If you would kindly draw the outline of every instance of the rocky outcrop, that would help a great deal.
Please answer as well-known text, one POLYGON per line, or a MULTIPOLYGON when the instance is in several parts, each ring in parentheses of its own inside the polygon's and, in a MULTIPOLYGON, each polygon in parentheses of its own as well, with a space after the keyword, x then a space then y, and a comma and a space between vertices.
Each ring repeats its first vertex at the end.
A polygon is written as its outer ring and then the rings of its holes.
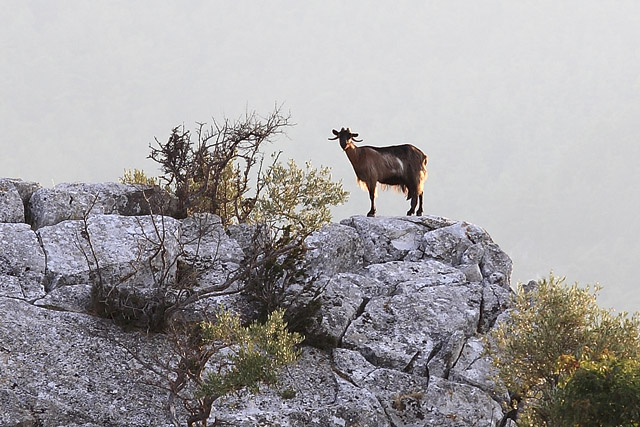
POLYGON ((179 215, 177 200, 168 194, 158 186, 136 185, 127 185, 115 183, 101 183, 97 184, 77 183, 61 183, 52 188, 41 188, 34 192, 29 201, 30 223, 36 229, 46 226, 54 225, 62 221, 73 219, 80 220, 88 213, 97 214, 115 214, 129 216, 156 214, 174 217, 179 215))
POLYGON ((26 182, 20 179, 6 178, 0 178, 0 222, 12 222, 10 223, 24 222, 29 219, 25 217, 25 212, 29 201, 33 193, 40 187, 39 184, 32 182, 26 182))
MULTIPOLYGON (((306 326, 307 340, 300 359, 282 372, 279 385, 252 395, 245 392, 218 400, 210 421, 229 426, 281 425, 286 426, 496 426, 503 417, 500 404, 506 396, 493 382, 491 363, 483 351, 483 336, 509 304, 511 260, 481 227, 438 217, 369 218, 356 216, 328 226, 308 237, 304 265, 311 290, 319 291, 321 306, 306 326)), ((0 318, 0 367, 1 426, 54 425, 100 426, 172 425, 167 410, 168 391, 158 387, 159 379, 132 354, 157 356, 171 353, 166 335, 123 330, 111 321, 96 317, 91 300, 97 289, 134 292, 143 299, 162 284, 178 293, 188 286, 189 293, 225 281, 239 268, 259 229, 246 226, 223 227, 215 215, 199 215, 179 220, 167 216, 146 215, 129 200, 119 185, 58 186, 55 190, 36 189, 27 205, 26 217, 32 218, 33 228, 21 221, 10 220, 4 215, 0 224, 0 318), (97 209, 88 216, 85 202, 97 209), (88 196, 79 190, 91 188, 88 196)), ((199 319, 221 303, 251 318, 251 305, 241 293, 230 293, 194 303, 185 314, 199 319)), ((25 205, 12 183, 9 206, 25 205)))

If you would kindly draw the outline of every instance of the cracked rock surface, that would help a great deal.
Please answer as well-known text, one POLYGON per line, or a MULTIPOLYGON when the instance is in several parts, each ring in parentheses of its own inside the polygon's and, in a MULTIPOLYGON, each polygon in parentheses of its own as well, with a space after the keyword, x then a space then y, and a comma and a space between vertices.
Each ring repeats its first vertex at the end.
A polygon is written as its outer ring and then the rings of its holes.
MULTIPOLYGON (((511 260, 481 227, 435 216, 379 218, 356 217, 328 225, 308 238, 305 265, 318 289, 322 289, 321 306, 305 330, 309 345, 303 345, 301 359, 283 370, 278 385, 255 394, 241 393, 218 400, 209 422, 229 426, 498 426, 503 416, 500 405, 506 394, 493 383, 491 363, 483 352, 483 336, 509 306, 511 260)), ((11 194, 5 198, 6 212, 24 212, 23 216, 8 214, 0 221, 0 370, 0 426, 103 426, 172 425, 167 410, 167 391, 150 385, 149 373, 117 343, 126 343, 152 355, 168 351, 165 336, 124 331, 109 321, 95 317, 87 307, 95 281, 83 235, 88 229, 107 283, 143 289, 152 288, 160 265, 186 264, 198 274, 194 287, 213 284, 240 264, 252 232, 241 227, 226 231, 215 216, 203 215, 180 220, 143 214, 121 194, 135 193, 117 185, 60 186, 50 192, 23 184, 21 192, 5 183, 11 194), (100 211, 83 221, 73 204, 99 193, 100 211), (205 222, 213 231, 206 239, 193 240, 194 227, 205 222), (158 228, 167 249, 157 258, 158 228), (117 206, 132 208, 119 216, 117 206), (31 218, 34 229, 23 222, 31 218)), ((209 302, 240 310, 250 310, 239 295, 209 302)), ((177 280, 175 267, 165 279, 177 280)), ((195 304, 192 315, 207 309, 195 304)))

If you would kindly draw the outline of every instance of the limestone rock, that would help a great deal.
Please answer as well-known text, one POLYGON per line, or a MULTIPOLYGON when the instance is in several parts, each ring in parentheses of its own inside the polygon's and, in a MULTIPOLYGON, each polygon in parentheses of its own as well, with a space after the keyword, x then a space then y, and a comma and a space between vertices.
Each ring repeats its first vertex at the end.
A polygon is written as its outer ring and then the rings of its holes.
POLYGON ((249 254, 254 245, 255 241, 261 239, 265 239, 267 230, 260 224, 233 224, 228 226, 226 231, 230 238, 236 241, 245 254, 249 254))
POLYGON ((437 377, 428 378, 412 375, 396 370, 376 367, 368 362, 358 353, 343 349, 335 349, 334 354, 335 371, 354 385, 375 395, 394 426, 472 426, 476 425, 496 426, 502 417, 500 405, 479 389, 467 385, 450 382, 437 377))
POLYGON ((109 322, 91 316, 39 308, 22 301, 0 297, 0 318, 5 319, 0 328, 0 364, 2 371, 0 378, 0 395, 3 409, 0 413, 0 425, 72 425, 95 426, 103 425, 132 426, 148 425, 169 426, 165 408, 167 395, 144 382, 155 380, 111 336, 135 349, 140 344, 150 353, 166 351, 161 344, 145 340, 140 333, 124 334, 109 322))
POLYGON ((265 389, 255 396, 244 393, 222 399, 217 414, 210 418, 211 423, 215 419, 216 425, 239 427, 286 425, 300 427, 356 426, 379 427, 390 426, 387 416, 377 399, 365 389, 357 387, 336 375, 333 370, 330 356, 323 352, 310 348, 305 348, 301 358, 281 376, 279 387, 280 393, 273 389, 265 389), (282 391, 289 391, 293 397, 283 399, 282 391))
POLYGON ((361 286, 362 276, 350 273, 342 273, 334 276, 330 279, 325 277, 324 280, 319 280, 319 285, 324 289, 321 293, 319 311, 312 317, 316 320, 312 326, 307 327, 305 334, 308 340, 312 341, 314 346, 318 347, 331 348, 338 346, 347 328, 357 315, 366 300, 361 286))
POLYGON ((0 178, 0 185, 5 184, 11 184, 15 187, 19 194, 25 206, 27 205, 33 193, 41 187, 39 183, 31 181, 25 181, 19 178, 0 178))
MULTIPOLYGON (((229 426, 279 425, 284 426, 495 426, 501 421, 503 394, 491 381, 492 369, 483 352, 483 336, 511 305, 511 260, 480 226, 428 215, 424 217, 373 218, 355 217, 325 227, 307 238, 304 265, 308 275, 286 289, 292 311, 317 297, 321 305, 302 326, 307 337, 300 360, 282 371, 279 384, 254 396, 244 392, 217 401, 209 422, 229 426)), ((244 262, 265 230, 247 224, 223 228, 219 217, 207 213, 180 220, 158 215, 133 216, 145 211, 129 199, 127 186, 99 184, 57 186, 54 190, 40 189, 31 197, 36 232, 26 224, 0 224, 0 317, 9 321, 0 323, 0 366, 9 368, 0 375, 1 425, 171 425, 164 392, 143 383, 157 380, 116 342, 155 357, 171 354, 164 334, 125 333, 111 322, 86 314, 96 283, 104 288, 139 291, 143 304, 151 302, 159 285, 172 294, 185 294, 224 283, 244 262), (96 213, 84 219, 84 210, 97 194, 96 213)), ((185 309, 185 320, 201 320, 221 303, 248 320, 255 316, 255 308, 242 293, 204 298, 185 309)), ((235 280, 226 291, 241 291, 243 283, 235 280)))
POLYGON ((222 283, 235 271, 243 261, 244 254, 238 243, 229 237, 221 223, 221 218, 213 214, 197 214, 180 221, 181 233, 181 256, 184 262, 195 271, 195 283, 191 286, 195 288, 222 283))
POLYGON ((495 384, 494 380, 496 373, 495 369, 492 364, 491 359, 485 352, 485 342, 479 335, 468 339, 455 365, 451 370, 449 379, 456 382, 470 385, 478 388, 486 392, 499 402, 508 402, 508 395, 505 393, 499 395, 495 393, 499 390, 505 390, 495 384))
POLYGON ((497 244, 493 243, 490 243, 485 246, 484 254, 480 264, 481 271, 484 278, 488 279, 491 284, 497 284, 507 289, 510 287, 510 279, 512 271, 512 262, 509 256, 501 250, 497 244))
POLYGON ((45 271, 45 256, 35 234, 27 224, 21 223, 0 223, 0 296, 4 296, 32 301, 44 295, 44 288, 42 284, 45 271))
POLYGON ((179 222, 173 218, 156 216, 132 217, 113 215, 93 215, 88 218, 85 231, 84 221, 76 220, 64 221, 55 225, 40 228, 37 233, 42 244, 47 261, 45 283, 46 290, 51 291, 61 286, 92 283, 100 283, 107 287, 130 286, 139 289, 150 289, 162 283, 175 283, 177 258, 179 253, 179 222))
POLYGON ((374 278, 383 283, 391 292, 399 283, 411 283, 418 289, 424 287, 445 285, 450 286, 455 286, 462 285, 467 283, 465 275, 457 269, 437 261, 427 260, 422 262, 392 261, 380 264, 374 264, 366 267, 364 275, 374 278))
POLYGON ((354 228, 338 224, 330 224, 317 231, 310 235, 305 242, 308 248, 306 256, 306 267, 309 271, 310 276, 324 274, 322 275, 331 276, 340 273, 352 271, 356 271, 363 266, 364 248, 360 238, 354 228))
POLYGON ((499 315, 512 306, 513 293, 510 288, 506 288, 500 284, 486 284, 483 288, 482 308, 482 313, 479 325, 479 332, 484 333, 488 332, 493 327, 499 315))
POLYGON ((199 213, 191 216, 180 221, 181 225, 181 243, 184 251, 187 256, 219 260, 221 262, 233 262, 237 263, 242 260, 244 254, 238 242, 228 236, 219 216, 213 214, 203 213, 199 213))
POLYGON ((424 226, 409 219, 411 217, 381 217, 373 218, 357 216, 341 221, 341 224, 353 227, 360 236, 364 249, 364 261, 365 265, 391 261, 402 260, 410 252, 417 249, 419 238, 426 230, 424 226))
POLYGON ((352 322, 343 338, 343 345, 347 348, 358 350, 374 365, 422 375, 428 375, 427 365, 439 364, 438 375, 444 375, 444 367, 451 366, 457 354, 448 351, 450 337, 458 330, 462 333, 456 338, 461 342, 475 333, 480 315, 481 287, 477 285, 469 286, 422 286, 409 282, 404 282, 397 285, 395 292, 388 296, 373 297, 367 304, 362 315, 352 322))
POLYGON ((88 213, 95 214, 116 214, 128 216, 134 216, 156 214, 175 217, 179 215, 177 199, 171 196, 158 186, 134 185, 127 185, 115 183, 100 183, 96 184, 76 183, 61 183, 52 188, 42 188, 34 192, 29 203, 29 210, 32 226, 36 229, 46 226, 53 225, 66 220, 80 220, 88 213))
POLYGON ((255 308, 246 296, 239 293, 227 294, 230 290, 241 289, 241 283, 229 281, 241 266, 244 258, 244 253, 237 241, 228 235, 219 216, 212 214, 203 213, 194 215, 180 221, 181 235, 180 269, 178 287, 194 291, 214 287, 219 287, 219 293, 226 295, 213 295, 195 303, 181 314, 185 320, 202 320, 207 317, 212 318, 221 304, 228 310, 242 314, 244 320, 248 321, 255 318, 255 308), (228 282, 228 288, 223 286, 228 282))
POLYGON ((471 283, 485 279, 508 289, 512 268, 512 261, 492 240, 488 233, 480 227, 464 222, 458 222, 439 217, 392 217, 372 218, 357 216, 341 221, 341 224, 353 227, 359 235, 364 246, 364 265, 375 264, 394 261, 407 261, 436 260, 460 269, 471 283))
POLYGON ((80 283, 70 285, 60 286, 48 292, 41 298, 34 301, 34 305, 45 308, 64 311, 68 312, 85 313, 93 311, 91 298, 93 285, 80 283))
POLYGON ((12 183, 0 179, 0 223, 16 223, 25 222, 24 207, 22 200, 18 191, 12 183))

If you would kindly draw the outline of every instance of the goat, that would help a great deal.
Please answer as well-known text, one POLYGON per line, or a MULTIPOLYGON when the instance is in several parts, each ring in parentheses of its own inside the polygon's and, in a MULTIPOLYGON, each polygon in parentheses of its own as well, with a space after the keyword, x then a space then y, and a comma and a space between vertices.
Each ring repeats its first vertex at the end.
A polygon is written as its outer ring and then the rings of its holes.
POLYGON ((372 207, 366 216, 372 217, 376 214, 375 202, 377 183, 387 186, 396 187, 406 194, 407 200, 411 199, 411 205, 407 215, 414 214, 419 199, 419 204, 416 215, 421 216, 423 212, 423 187, 427 177, 427 164, 428 158, 420 149, 408 144, 383 147, 366 146, 358 147, 353 142, 363 142, 356 139, 359 133, 352 133, 349 128, 342 128, 339 132, 333 129, 334 138, 329 138, 329 141, 339 139, 341 145, 354 169, 359 184, 368 191, 372 207))

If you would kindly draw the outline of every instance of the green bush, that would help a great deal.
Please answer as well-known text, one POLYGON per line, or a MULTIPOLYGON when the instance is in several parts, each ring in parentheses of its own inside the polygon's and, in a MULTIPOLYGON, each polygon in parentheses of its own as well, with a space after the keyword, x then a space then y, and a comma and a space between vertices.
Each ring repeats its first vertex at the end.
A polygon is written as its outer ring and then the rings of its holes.
POLYGON ((228 312, 221 306, 214 321, 206 321, 195 324, 173 324, 170 328, 172 351, 151 363, 140 359, 135 351, 130 351, 143 365, 148 367, 163 378, 158 386, 169 391, 169 411, 175 425, 184 425, 184 419, 179 415, 175 404, 180 401, 187 413, 186 422, 188 426, 205 426, 218 400, 228 394, 245 390, 254 393, 258 391, 261 385, 275 386, 277 382, 280 368, 295 361, 301 353, 297 348, 304 338, 296 333, 289 332, 282 311, 276 311, 270 315, 264 323, 255 322, 248 326, 243 326, 238 315, 228 312))
POLYGON ((534 290, 527 292, 520 286, 516 295, 514 309, 510 317, 494 329, 487 341, 500 380, 515 397, 512 406, 519 410, 519 425, 546 426, 563 425, 554 423, 549 409, 558 392, 559 388, 572 374, 570 360, 579 363, 586 361, 598 362, 609 356, 622 360, 638 360, 640 353, 639 328, 640 318, 636 315, 629 317, 624 312, 614 316, 610 311, 599 308, 596 302, 598 289, 581 288, 576 284, 570 286, 565 283, 565 279, 550 275, 548 279, 542 279, 534 290))
POLYGON ((273 164, 269 169, 264 179, 265 193, 258 201, 253 221, 263 221, 274 227, 289 227, 291 233, 306 235, 320 228, 331 221, 330 207, 342 204, 346 201, 348 194, 343 188, 341 182, 332 181, 330 169, 324 166, 319 169, 313 168, 310 162, 306 162, 304 169, 300 168, 291 158, 286 166, 280 163, 273 164))
POLYGON ((640 426, 640 361, 631 359, 619 359, 611 357, 604 357, 597 362, 589 361, 583 362, 565 382, 561 383, 549 406, 550 417, 555 425, 578 426, 601 426, 605 427, 626 426, 640 426))
POLYGON ((263 324, 255 322, 247 327, 241 325, 239 317, 222 310, 217 316, 216 322, 204 322, 201 326, 203 330, 203 337, 205 341, 222 343, 231 349, 231 354, 225 359, 224 368, 210 372, 201 386, 198 395, 203 396, 223 396, 232 392, 246 389, 254 393, 259 391, 260 384, 272 385, 276 383, 279 368, 296 360, 300 353, 295 347, 303 341, 301 334, 287 331, 287 324, 284 320, 284 312, 280 310, 274 311, 263 324))

